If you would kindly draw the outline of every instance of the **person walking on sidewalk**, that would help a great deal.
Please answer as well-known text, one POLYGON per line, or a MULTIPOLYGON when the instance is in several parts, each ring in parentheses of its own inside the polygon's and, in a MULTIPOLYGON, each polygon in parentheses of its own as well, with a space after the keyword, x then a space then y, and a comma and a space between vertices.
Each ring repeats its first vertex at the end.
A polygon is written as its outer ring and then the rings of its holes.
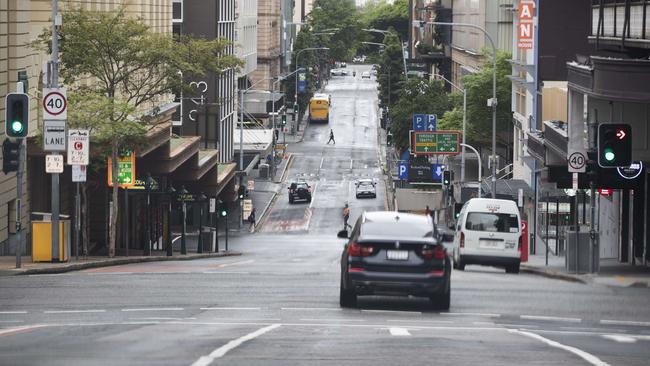
POLYGON ((248 221, 250 225, 250 230, 252 233, 255 229, 256 224, 255 209, 253 208, 250 213, 248 219, 248 221))
POLYGON ((349 226, 350 230, 352 227, 348 223, 349 218, 350 214, 350 209, 348 204, 346 203, 344 208, 343 209, 343 216, 344 226, 344 230, 348 228, 349 226))
POLYGON ((335 141, 333 131, 333 129, 330 129, 330 133, 328 142, 327 143, 328 145, 332 141, 335 146, 335 141))

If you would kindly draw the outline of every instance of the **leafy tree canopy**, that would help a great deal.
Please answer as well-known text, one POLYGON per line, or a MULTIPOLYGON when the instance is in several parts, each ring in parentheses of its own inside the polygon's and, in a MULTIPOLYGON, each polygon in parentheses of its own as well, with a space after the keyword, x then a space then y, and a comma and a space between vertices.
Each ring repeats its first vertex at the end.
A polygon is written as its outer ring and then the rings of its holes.
POLYGON ((404 77, 404 73, 402 48, 396 34, 391 27, 389 34, 388 32, 385 36, 384 41, 385 46, 381 54, 379 72, 378 70, 379 95, 380 105, 384 107, 388 106, 397 101, 400 91, 400 84, 404 77))
POLYGON ((444 88, 442 81, 434 80, 429 81, 421 78, 410 78, 404 82, 401 90, 399 99, 392 107, 389 113, 391 121, 390 129, 396 147, 401 150, 409 147, 409 132, 412 128, 412 116, 415 114, 436 114, 441 117, 450 107, 450 103, 444 88))
POLYGON ((314 6, 309 15, 309 22, 311 25, 311 29, 315 32, 337 28, 338 30, 327 41, 325 46, 330 48, 330 54, 331 60, 348 60, 353 57, 359 44, 361 35, 361 26, 358 11, 353 0, 315 0, 313 6, 314 6))
MULTIPOLYGON (((386 30, 390 28, 394 28, 402 41, 408 39, 408 0, 397 0, 390 4, 384 0, 376 0, 367 2, 362 10, 362 22, 364 27, 373 29, 386 30)), ((373 42, 381 42, 382 37, 379 35, 374 38, 373 42)))

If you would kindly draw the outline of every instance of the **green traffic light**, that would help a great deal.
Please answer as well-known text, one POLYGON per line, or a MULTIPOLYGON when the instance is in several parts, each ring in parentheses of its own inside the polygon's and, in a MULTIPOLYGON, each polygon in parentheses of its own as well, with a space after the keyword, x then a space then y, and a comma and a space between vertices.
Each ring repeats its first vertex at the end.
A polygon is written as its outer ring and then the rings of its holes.
POLYGON ((227 213, 224 209, 222 212, 221 210, 221 215, 222 217, 226 217, 227 213))
POLYGON ((13 121, 11 124, 12 133, 13 132, 17 134, 22 133, 24 129, 24 124, 20 121, 13 121))
POLYGON ((604 152, 604 156, 606 161, 610 162, 614 161, 616 156, 615 155, 614 150, 611 148, 607 148, 602 152, 604 152))

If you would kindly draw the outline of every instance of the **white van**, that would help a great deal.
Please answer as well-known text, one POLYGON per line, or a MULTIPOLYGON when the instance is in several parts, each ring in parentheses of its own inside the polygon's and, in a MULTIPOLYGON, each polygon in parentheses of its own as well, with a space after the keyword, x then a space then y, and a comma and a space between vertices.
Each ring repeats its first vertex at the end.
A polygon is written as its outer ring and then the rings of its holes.
POLYGON ((522 243, 520 214, 515 202, 507 200, 480 198, 474 198, 465 203, 458 218, 454 240, 453 252, 454 268, 463 270, 466 264, 475 264, 504 267, 507 273, 519 273, 522 243))

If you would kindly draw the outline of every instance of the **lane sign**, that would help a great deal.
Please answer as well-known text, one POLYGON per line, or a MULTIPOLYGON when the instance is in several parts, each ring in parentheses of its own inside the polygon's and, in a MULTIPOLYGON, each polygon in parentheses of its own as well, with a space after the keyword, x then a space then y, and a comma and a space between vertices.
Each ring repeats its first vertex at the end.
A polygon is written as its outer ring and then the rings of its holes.
POLYGON ((86 179, 87 165, 72 165, 72 182, 86 182, 86 179))
POLYGON ((66 151, 66 122, 59 120, 44 120, 43 126, 44 130, 43 137, 43 151, 66 151))
POLYGON ((46 155, 46 173, 63 173, 64 167, 64 162, 63 155, 59 155, 58 154, 54 155, 46 155))
POLYGON ((65 88, 43 88, 43 112, 44 110, 43 120, 61 120, 65 121, 67 118, 67 92, 65 88))
POLYGON ((569 155, 568 160, 568 171, 572 173, 582 173, 586 172, 586 165, 587 161, 586 157, 582 152, 578 151, 574 151, 569 155))
POLYGON ((89 130, 72 129, 68 131, 68 142, 67 163, 70 165, 89 165, 89 130))

